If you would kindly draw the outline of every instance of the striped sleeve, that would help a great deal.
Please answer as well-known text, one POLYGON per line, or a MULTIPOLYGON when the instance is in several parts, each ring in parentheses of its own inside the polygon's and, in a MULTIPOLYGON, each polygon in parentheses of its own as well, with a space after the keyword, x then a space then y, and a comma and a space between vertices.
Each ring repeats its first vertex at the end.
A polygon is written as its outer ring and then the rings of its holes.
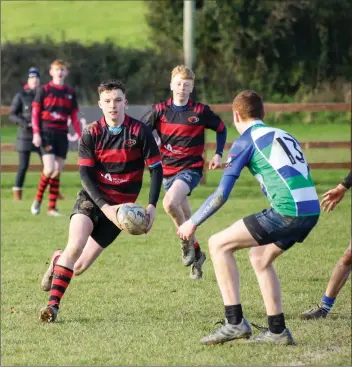
POLYGON ((95 164, 95 158, 94 143, 91 135, 87 128, 85 128, 79 141, 78 158, 78 164, 81 166, 86 166, 93 167, 95 164))
POLYGON ((204 106, 203 117, 205 121, 205 127, 212 130, 217 132, 221 132, 225 129, 225 125, 221 118, 212 111, 209 106, 205 105, 204 106))
POLYGON ((142 116, 141 121, 145 123, 152 131, 156 129, 156 124, 158 117, 158 112, 157 105, 153 105, 151 109, 144 115, 142 116))
POLYGON ((44 92, 44 87, 41 87, 37 89, 34 99, 32 103, 32 126, 33 134, 41 133, 40 132, 41 112, 43 105, 44 96, 45 90, 44 92))
POLYGON ((160 164, 161 164, 161 157, 160 152, 154 137, 151 131, 147 126, 143 125, 141 129, 139 134, 139 138, 141 142, 142 152, 142 154, 147 165, 151 168, 152 168, 160 164))

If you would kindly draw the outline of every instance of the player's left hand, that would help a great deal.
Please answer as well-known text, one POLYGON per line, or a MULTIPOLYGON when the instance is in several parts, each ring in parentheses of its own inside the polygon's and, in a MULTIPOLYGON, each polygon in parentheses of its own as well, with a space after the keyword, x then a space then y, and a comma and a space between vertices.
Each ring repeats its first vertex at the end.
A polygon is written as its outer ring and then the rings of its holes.
POLYGON ((146 209, 146 213, 149 218, 149 222, 148 226, 146 230, 146 233, 148 233, 152 227, 155 217, 155 207, 151 204, 149 204, 146 209))
POLYGON ((188 220, 182 224, 178 229, 177 233, 180 239, 186 240, 190 240, 195 232, 197 228, 197 226, 193 224, 191 220, 188 220))
POLYGON ((343 198, 347 190, 343 185, 339 184, 336 188, 332 189, 327 192, 323 194, 323 198, 321 202, 321 207, 323 211, 329 212, 334 210, 337 205, 343 198))
POLYGON ((219 154, 215 154, 209 163, 209 169, 215 169, 221 167, 221 159, 222 159, 220 155, 219 154))

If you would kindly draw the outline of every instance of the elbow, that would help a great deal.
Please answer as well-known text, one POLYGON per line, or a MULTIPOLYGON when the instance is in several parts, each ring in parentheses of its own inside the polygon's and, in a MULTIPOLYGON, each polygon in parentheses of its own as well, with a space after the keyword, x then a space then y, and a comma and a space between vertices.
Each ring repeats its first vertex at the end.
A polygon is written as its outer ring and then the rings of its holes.
POLYGON ((214 200, 218 207, 224 205, 227 200, 229 195, 226 193, 225 192, 222 188, 218 188, 215 193, 214 196, 214 200))
POLYGON ((157 166, 151 168, 149 167, 150 174, 153 175, 154 173, 158 175, 158 176, 162 176, 163 171, 162 170, 162 166, 163 165, 160 164, 156 165, 157 166))

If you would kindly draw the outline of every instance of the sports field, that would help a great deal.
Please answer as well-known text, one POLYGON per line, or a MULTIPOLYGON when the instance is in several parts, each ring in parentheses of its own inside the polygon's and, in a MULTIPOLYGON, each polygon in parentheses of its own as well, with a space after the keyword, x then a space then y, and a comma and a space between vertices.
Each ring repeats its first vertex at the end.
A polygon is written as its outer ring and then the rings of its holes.
POLYGON ((1 1, 1 42, 17 42, 22 39, 30 41, 37 37, 47 36, 58 42, 67 41, 78 41, 84 44, 91 44, 95 42, 104 42, 107 38, 122 47, 144 48, 149 45, 148 36, 149 29, 144 18, 147 5, 142 1, 120 1, 1 1), (77 19, 84 19, 83 23, 77 19))
MULTIPOLYGON (((214 365, 351 365, 351 287, 346 285, 339 296, 332 312, 326 320, 304 322, 300 320, 300 313, 320 301, 333 267, 347 246, 350 236, 351 210, 351 192, 333 213, 323 214, 316 228, 303 244, 297 244, 278 260, 276 268, 280 276, 287 323, 297 343, 296 347, 265 346, 234 342, 212 347, 200 346, 199 339, 214 329, 214 323, 223 318, 223 308, 209 255, 204 267, 205 280, 193 281, 188 278, 189 269, 182 266, 178 241, 173 225, 159 203, 155 225, 149 235, 133 236, 124 233, 110 246, 87 272, 73 280, 63 300, 58 322, 54 324, 39 324, 37 311, 46 304, 47 295, 39 289, 39 283, 53 250, 66 245, 69 216, 80 184, 78 173, 64 173, 62 177, 62 191, 68 199, 59 203, 59 209, 67 216, 60 218, 47 217, 45 213, 46 199, 43 204, 43 213, 36 218, 31 215, 29 209, 36 189, 38 173, 28 173, 23 202, 12 202, 13 173, 3 173, 1 183, 2 252, 1 260, 2 290, 2 365, 45 365, 50 366, 101 365, 181 365, 185 366, 214 365)), ((211 234, 222 229, 241 217, 266 207, 267 203, 254 179, 246 171, 236 184, 229 200, 221 210, 199 229, 198 238, 208 256, 207 240, 211 234)), ((266 325, 265 312, 255 277, 250 265, 247 249, 236 253, 241 276, 241 291, 244 314, 248 320, 260 325, 266 325)), ((313 170, 312 174, 320 195, 337 184, 348 173, 342 170, 330 171, 313 170)), ((192 209, 196 209, 215 188, 221 175, 220 171, 208 173, 208 185, 198 187, 191 196, 192 209)), ((146 171, 146 179, 138 203, 147 205, 149 177, 146 171)), ((349 125, 344 128, 344 135, 330 140, 348 140, 349 125)), ((324 129, 332 138, 337 130, 331 125, 324 129)), ((308 126, 300 130, 306 137, 314 135, 308 126)), ((319 136, 315 139, 302 139, 298 131, 288 130, 302 140, 325 140, 319 136)), ((317 160, 322 161, 330 152, 326 150, 318 154, 317 160)), ((8 163, 16 161, 14 152, 11 157, 5 156, 8 163)), ((346 160, 349 152, 345 150, 346 160)))

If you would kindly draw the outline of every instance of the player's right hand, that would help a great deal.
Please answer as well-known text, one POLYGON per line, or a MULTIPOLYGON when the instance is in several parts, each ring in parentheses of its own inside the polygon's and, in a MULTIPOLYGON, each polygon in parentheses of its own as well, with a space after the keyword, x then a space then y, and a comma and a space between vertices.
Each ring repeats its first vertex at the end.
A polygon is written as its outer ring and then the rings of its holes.
POLYGON ((41 145, 41 141, 42 143, 41 137, 39 133, 35 133, 34 135, 33 133, 33 141, 32 139, 33 144, 37 147, 40 147, 41 145))
POLYGON ((107 204, 104 204, 101 208, 101 209, 105 216, 119 228, 120 228, 118 223, 117 220, 117 212, 118 208, 122 205, 116 205, 112 206, 107 204))

